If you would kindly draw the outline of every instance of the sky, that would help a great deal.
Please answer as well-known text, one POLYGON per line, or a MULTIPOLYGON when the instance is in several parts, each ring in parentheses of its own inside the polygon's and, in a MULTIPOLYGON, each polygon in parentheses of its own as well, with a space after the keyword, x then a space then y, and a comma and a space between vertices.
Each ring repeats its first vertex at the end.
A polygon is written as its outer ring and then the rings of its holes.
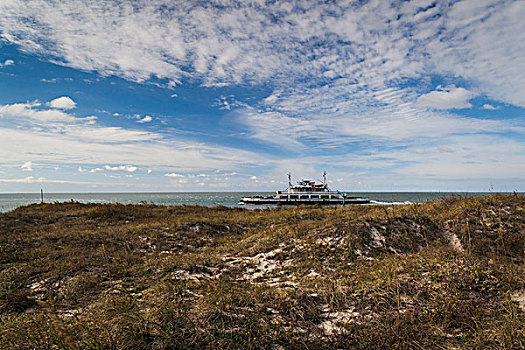
POLYGON ((525 191, 525 1, 383 1, 372 1, 152 0, 85 1, 81 0, 1 0, 0 5, 0 192, 100 192, 271 191, 286 188, 288 171, 296 181, 301 178, 320 179, 326 170, 331 188, 348 191, 525 191))

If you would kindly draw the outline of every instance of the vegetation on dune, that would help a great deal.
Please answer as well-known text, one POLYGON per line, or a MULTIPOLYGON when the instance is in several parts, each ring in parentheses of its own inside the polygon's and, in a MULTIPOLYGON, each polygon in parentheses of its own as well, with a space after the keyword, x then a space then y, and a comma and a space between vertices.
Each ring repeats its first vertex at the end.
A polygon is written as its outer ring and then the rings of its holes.
POLYGON ((0 215, 0 349, 117 349, 242 348, 246 349, 329 348, 467 348, 525 348, 525 279, 523 274, 525 243, 525 197, 493 195, 481 198, 456 198, 398 207, 352 206, 341 208, 283 208, 259 210, 220 207, 93 204, 68 203, 31 205, 0 215))

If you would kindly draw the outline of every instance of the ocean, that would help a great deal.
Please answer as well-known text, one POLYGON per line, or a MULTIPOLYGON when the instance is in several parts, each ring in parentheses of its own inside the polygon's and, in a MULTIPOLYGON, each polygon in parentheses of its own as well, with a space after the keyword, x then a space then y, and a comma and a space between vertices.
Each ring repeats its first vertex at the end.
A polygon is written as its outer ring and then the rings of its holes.
MULTIPOLYGON (((230 207, 243 207, 239 203, 240 197, 255 195, 270 195, 274 192, 175 192, 171 193, 44 193, 44 201, 48 203, 74 201, 85 203, 108 203, 139 204, 143 203, 165 205, 191 205, 214 206, 220 205, 230 207)), ((370 197, 372 205, 394 205, 415 203, 458 196, 467 197, 476 197, 489 195, 489 192, 352 192, 352 196, 370 197)), ((0 212, 6 212, 17 208, 17 207, 40 202, 40 193, 9 193, 0 195, 0 212)), ((244 206, 250 208, 254 206, 244 206)))

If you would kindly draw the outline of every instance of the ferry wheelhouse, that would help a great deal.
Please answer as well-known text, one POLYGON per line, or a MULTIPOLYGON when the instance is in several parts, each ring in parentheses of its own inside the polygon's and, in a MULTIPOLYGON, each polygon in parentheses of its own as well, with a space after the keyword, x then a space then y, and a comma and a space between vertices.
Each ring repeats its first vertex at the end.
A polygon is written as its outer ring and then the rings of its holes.
POLYGON ((267 196, 254 196, 241 198, 241 204, 257 205, 262 204, 291 205, 310 204, 333 205, 360 204, 370 204, 370 199, 362 197, 353 197, 345 193, 335 190, 330 190, 326 182, 326 171, 323 175, 323 183, 317 183, 314 181, 306 179, 301 179, 296 185, 292 185, 291 178, 291 174, 288 174, 288 189, 284 191, 276 191, 275 195, 267 196))

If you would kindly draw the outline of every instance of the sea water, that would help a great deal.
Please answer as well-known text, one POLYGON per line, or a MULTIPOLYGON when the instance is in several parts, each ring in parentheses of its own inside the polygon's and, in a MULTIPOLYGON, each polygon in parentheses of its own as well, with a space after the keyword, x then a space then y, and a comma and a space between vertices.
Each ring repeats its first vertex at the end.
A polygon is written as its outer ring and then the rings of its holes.
MULTIPOLYGON (((257 195, 270 195, 274 193, 248 192, 178 192, 174 193, 44 193, 44 201, 48 203, 74 201, 84 203, 107 203, 140 204, 179 205, 185 204, 189 205, 243 207, 239 202, 241 197, 257 195)), ((469 192, 465 193, 459 192, 352 192, 351 195, 370 198, 372 205, 395 205, 417 203, 444 198, 457 197, 476 197, 489 195, 489 192, 469 192)), ((8 194, 0 194, 0 212, 7 212, 20 206, 41 202, 40 193, 10 193, 8 194)), ((247 208, 254 208, 252 205, 247 208)))

